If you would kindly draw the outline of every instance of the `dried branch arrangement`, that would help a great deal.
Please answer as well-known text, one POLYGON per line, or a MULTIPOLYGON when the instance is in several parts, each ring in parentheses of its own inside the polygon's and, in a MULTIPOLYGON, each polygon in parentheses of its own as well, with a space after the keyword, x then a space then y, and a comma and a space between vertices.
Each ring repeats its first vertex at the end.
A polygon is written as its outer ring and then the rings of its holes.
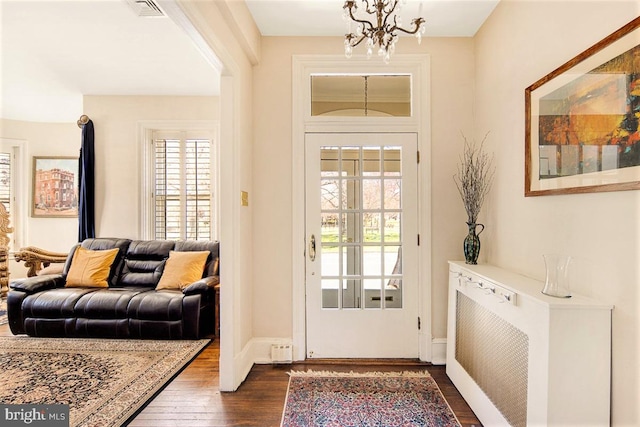
POLYGON ((488 135, 488 132, 479 145, 474 142, 470 143, 463 133, 464 145, 464 152, 460 159, 457 172, 453 177, 462 199, 468 218, 468 223, 476 223, 478 216, 483 204, 485 197, 491 188, 495 172, 495 168, 493 164, 494 159, 493 155, 489 156, 484 150, 484 143, 488 135))

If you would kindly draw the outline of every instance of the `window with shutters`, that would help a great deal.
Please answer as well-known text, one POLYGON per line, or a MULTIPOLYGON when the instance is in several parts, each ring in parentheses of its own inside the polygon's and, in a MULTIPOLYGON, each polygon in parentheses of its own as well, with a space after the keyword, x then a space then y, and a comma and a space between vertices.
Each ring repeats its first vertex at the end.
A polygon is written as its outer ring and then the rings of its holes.
POLYGON ((6 209, 10 213, 11 211, 11 186, 12 182, 11 175, 11 153, 0 152, 0 202, 4 204, 6 209))
POLYGON ((25 165, 26 159, 26 147, 27 141, 3 138, 0 138, 0 200, 9 214, 9 226, 14 230, 9 234, 10 240, 9 247, 10 251, 16 250, 23 245, 25 232, 24 221, 18 220, 25 217, 28 213, 27 205, 29 192, 26 186, 28 179, 25 172, 30 169, 25 165))
POLYGON ((206 134, 194 135, 190 132, 174 132, 158 131, 153 133, 151 155, 152 192, 151 215, 151 236, 156 239, 177 240, 214 240, 213 233, 214 227, 212 189, 213 146, 212 141, 206 134))

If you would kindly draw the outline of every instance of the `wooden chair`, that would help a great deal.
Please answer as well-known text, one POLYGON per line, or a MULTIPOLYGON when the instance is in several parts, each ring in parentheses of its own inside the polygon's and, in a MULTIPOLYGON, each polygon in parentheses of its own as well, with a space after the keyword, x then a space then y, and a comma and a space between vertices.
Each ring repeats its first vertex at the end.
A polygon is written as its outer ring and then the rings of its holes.
POLYGON ((22 248, 17 252, 15 254, 15 260, 19 262, 24 260, 24 265, 29 269, 26 276, 31 277, 36 276, 41 269, 49 266, 53 263, 65 263, 68 255, 68 253, 61 253, 48 251, 34 246, 30 246, 22 248))

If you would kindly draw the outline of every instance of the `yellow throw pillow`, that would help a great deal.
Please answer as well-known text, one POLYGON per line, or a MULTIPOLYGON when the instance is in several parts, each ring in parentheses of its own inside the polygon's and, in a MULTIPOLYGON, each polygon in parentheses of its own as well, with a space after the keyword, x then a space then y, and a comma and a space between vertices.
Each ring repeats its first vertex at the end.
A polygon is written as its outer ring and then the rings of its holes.
POLYGON ((169 257, 166 262, 162 276, 156 288, 157 290, 166 289, 176 289, 181 290, 190 284, 202 278, 206 261, 210 251, 194 251, 188 252, 170 251, 169 257))
POLYGON ((90 250, 82 247, 78 247, 74 255, 66 280, 66 287, 108 287, 107 280, 109 276, 111 266, 118 252, 118 248, 107 250, 90 250))

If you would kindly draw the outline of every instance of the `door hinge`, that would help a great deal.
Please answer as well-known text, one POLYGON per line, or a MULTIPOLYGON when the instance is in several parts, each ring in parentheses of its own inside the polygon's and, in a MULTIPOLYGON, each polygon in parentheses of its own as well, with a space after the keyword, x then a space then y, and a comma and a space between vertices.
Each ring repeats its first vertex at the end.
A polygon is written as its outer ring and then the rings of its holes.
POLYGON ((421 330, 421 319, 422 318, 418 317, 418 330, 421 330))
POLYGON ((420 152, 418 149, 417 154, 417 162, 419 165, 420 161, 420 152))
POLYGON ((420 246, 420 234, 418 234, 417 237, 417 245, 420 246))

